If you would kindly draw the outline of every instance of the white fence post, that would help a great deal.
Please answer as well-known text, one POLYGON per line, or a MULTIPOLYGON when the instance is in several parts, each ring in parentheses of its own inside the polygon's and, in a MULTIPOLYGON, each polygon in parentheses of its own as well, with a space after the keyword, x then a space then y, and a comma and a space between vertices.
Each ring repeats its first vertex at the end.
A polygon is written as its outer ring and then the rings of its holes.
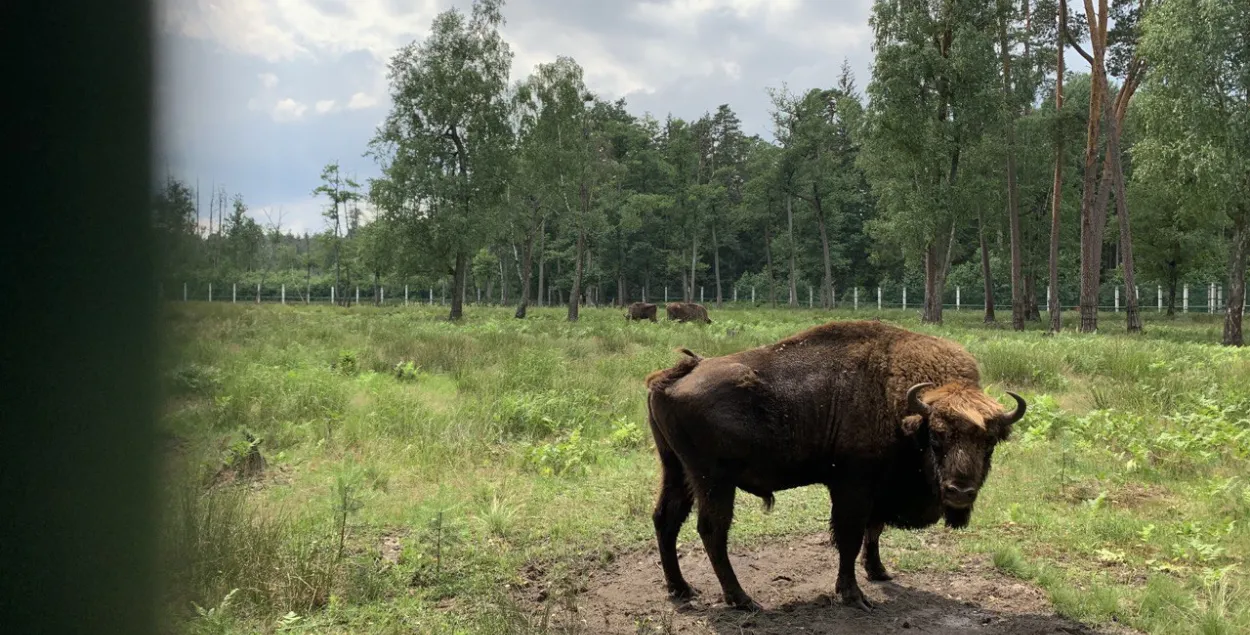
POLYGON ((813 289, 811 285, 809 285, 809 309, 814 307, 814 303, 813 298, 814 298, 813 289))
POLYGON ((357 285, 355 288, 355 304, 359 306, 360 300, 360 295, 359 288, 357 285))
POLYGON ((737 303, 738 301, 738 289, 735 285, 733 289, 733 302, 737 303))
POLYGON ((188 287, 186 282, 184 282, 183 289, 183 298, 184 302, 186 302, 188 298, 188 287))
POLYGON ((878 311, 882 310, 882 287, 878 286, 877 289, 877 305, 878 311))
POLYGON ((281 284, 281 303, 285 305, 285 284, 281 284))
POLYGON ((385 304, 385 289, 383 285, 379 290, 380 292, 380 304, 385 304))
POLYGON ((429 287, 428 304, 432 307, 434 303, 433 300, 433 291, 432 286, 430 289, 429 287))
POLYGON ((404 290, 404 302, 405 306, 408 306, 409 302, 409 289, 408 285, 405 285, 404 290))
POLYGON ((1114 286, 1114 311, 1118 313, 1120 305, 1120 290, 1118 286, 1114 286))
POLYGON ((957 285, 956 290, 956 297, 955 299, 956 311, 961 311, 961 287, 957 285))
MULTIPOLYGON (((1220 308, 1223 304, 1222 285, 1217 285, 1216 290, 1216 305, 1217 311, 1222 312, 1220 308)), ((210 287, 210 296, 211 294, 211 285, 210 287)))
POLYGON ((331 290, 331 303, 332 305, 336 304, 336 287, 332 285, 331 290))
POLYGON ((1134 296, 1135 300, 1139 305, 1141 298, 1140 293, 1140 289, 1139 285, 1134 285, 1134 296))
POLYGON ((1161 285, 1157 285, 1157 312, 1163 312, 1163 294, 1161 285))
POLYGON ((664 291, 664 302, 667 304, 669 300, 669 290, 667 286, 665 286, 664 291))
POLYGON ((237 303, 237 283, 232 283, 232 303, 237 303))
POLYGON ((858 287, 856 286, 853 290, 853 310, 858 311, 858 287))
POLYGON ((907 303, 907 290, 906 286, 902 286, 902 309, 906 311, 907 303))
POLYGON ((753 305, 756 301, 756 289, 753 285, 751 292, 751 301, 753 305))
POLYGON ((208 283, 208 302, 212 302, 212 282, 208 283))
POLYGON ((261 303, 261 283, 257 283, 256 298, 257 305, 261 303))
POLYGON ((1187 313, 1189 306, 1189 285, 1185 284, 1183 287, 1183 313, 1187 313))
POLYGON ((704 303, 704 287, 700 285, 700 303, 704 303))

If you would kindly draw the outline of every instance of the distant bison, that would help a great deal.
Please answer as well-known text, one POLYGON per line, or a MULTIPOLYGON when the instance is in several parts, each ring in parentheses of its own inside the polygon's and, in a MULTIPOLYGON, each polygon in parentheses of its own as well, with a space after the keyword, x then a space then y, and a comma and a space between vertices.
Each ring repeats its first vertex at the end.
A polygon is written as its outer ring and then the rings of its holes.
POLYGON ((696 593, 682 577, 675 546, 681 527, 697 500, 699 533, 729 606, 760 609, 741 587, 728 559, 727 542, 737 488, 761 498, 771 509, 775 492, 812 484, 825 485, 831 497, 831 528, 839 559, 836 588, 845 604, 871 609, 855 578, 855 560, 862 547, 866 577, 877 582, 890 579, 879 557, 879 537, 885 525, 920 529, 943 519, 952 529, 967 526, 977 494, 987 478, 996 444, 1008 438, 1014 424, 1024 416, 1027 403, 1015 393, 1016 409, 1007 411, 981 389, 976 360, 957 343, 873 321, 846 321, 818 325, 776 343, 721 357, 702 358, 690 351, 674 366, 647 376, 649 422, 661 465, 661 488, 653 516, 660 559, 670 595, 685 599, 696 593))
POLYGON ((668 320, 673 320, 681 322, 696 322, 711 323, 706 309, 703 305, 696 303, 673 302, 666 304, 666 312, 668 320))
POLYGON ((635 302, 627 306, 626 320, 649 320, 653 322, 657 322, 657 305, 653 303, 635 302))

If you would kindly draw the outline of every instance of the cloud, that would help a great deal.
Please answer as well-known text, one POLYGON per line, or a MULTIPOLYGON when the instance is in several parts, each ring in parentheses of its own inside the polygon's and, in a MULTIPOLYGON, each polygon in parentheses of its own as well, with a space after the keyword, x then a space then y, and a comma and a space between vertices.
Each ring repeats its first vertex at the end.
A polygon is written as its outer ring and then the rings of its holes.
POLYGON ((374 97, 362 92, 358 92, 352 95, 347 105, 348 110, 357 110, 370 108, 378 104, 378 100, 374 97))
POLYGON ((369 51, 379 62, 385 60, 400 44, 428 31, 435 15, 447 5, 446 1, 420 0, 413 2, 398 2, 391 0, 266 0, 166 0, 160 4, 160 24, 167 30, 186 37, 215 41, 229 51, 262 58, 270 62, 328 58, 359 50, 369 51))
MULTIPOLYGON (((362 154, 389 104, 386 63, 399 47, 426 37, 435 14, 452 6, 468 11, 471 0, 160 0, 163 50, 160 59, 161 140, 171 169, 188 179, 222 183, 243 194, 254 209, 281 207, 314 232, 323 228, 318 205, 305 200, 326 161, 338 160, 363 182, 378 172, 375 162, 362 154)), ((872 36, 868 23, 872 0, 618 0, 506 0, 503 33, 513 52, 512 80, 524 78, 539 64, 567 54, 582 64, 589 89, 608 99, 625 98, 631 113, 696 118, 726 102, 739 115, 746 133, 772 136, 767 88, 787 84, 794 92, 835 83, 843 59, 849 59, 861 92, 868 83, 872 36)))
POLYGON ((307 109, 306 105, 293 99, 288 97, 278 101, 271 109, 270 114, 274 121, 281 123, 287 123, 299 120, 307 109))

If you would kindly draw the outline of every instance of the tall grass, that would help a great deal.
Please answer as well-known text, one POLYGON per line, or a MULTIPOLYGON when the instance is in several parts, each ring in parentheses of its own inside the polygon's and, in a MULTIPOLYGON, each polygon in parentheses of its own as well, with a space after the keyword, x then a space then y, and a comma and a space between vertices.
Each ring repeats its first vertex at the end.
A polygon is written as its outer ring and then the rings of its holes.
MULTIPOLYGON (((298 628, 319 632, 543 632, 542 620, 519 610, 510 591, 534 583, 518 573, 536 565, 552 573, 652 540, 649 516, 656 470, 645 419, 643 377, 674 362, 680 346, 710 357, 765 344, 826 320, 879 316, 874 312, 746 309, 720 310, 713 325, 626 323, 616 310, 589 309, 572 325, 555 309, 536 309, 528 320, 513 320, 509 310, 471 307, 463 324, 451 324, 430 307, 310 307, 189 304, 167 308, 166 427, 178 442, 180 470, 171 471, 164 527, 168 576, 166 605, 186 631, 245 632, 298 628), (244 432, 259 438, 270 468, 255 480, 219 478, 244 432)), ((943 551, 909 550, 906 567, 937 566, 960 550, 993 555, 996 566, 1046 587, 1060 611, 1092 621, 1118 620, 1152 632, 1221 632, 1250 626, 1243 561, 1250 553, 1250 359, 1246 352, 1211 345, 1218 327, 1201 316, 1150 323, 1141 336, 1019 333, 981 325, 978 312, 948 312, 945 326, 918 325, 914 314, 887 310, 879 318, 961 342, 979 359, 986 384, 1022 392, 1032 404, 1013 441, 1003 445, 968 538, 943 551), (1093 574, 1096 591, 1080 591, 1093 574)), ((809 489, 781 493, 777 511, 766 517, 747 500, 736 512, 735 543, 823 529, 828 502, 809 489)), ((907 544, 917 535, 898 532, 886 537, 907 544)))

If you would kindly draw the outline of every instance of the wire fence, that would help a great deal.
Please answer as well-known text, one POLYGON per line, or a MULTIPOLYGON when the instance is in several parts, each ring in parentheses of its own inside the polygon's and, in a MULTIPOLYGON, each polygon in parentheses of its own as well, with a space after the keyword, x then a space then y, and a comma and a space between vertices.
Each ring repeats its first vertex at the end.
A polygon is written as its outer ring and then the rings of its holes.
MULTIPOLYGON (((328 294, 313 292, 311 287, 247 285, 237 283, 221 284, 200 284, 182 283, 179 295, 170 296, 165 285, 161 285, 160 294, 163 300, 197 301, 239 303, 321 304, 428 305, 445 305, 450 301, 445 287, 416 289, 409 285, 368 287, 352 286, 341 295, 331 286, 328 294)), ((855 310, 923 308, 923 289, 910 289, 906 286, 883 286, 872 288, 855 287, 836 294, 835 308, 855 310)), ((1181 285, 1174 310, 1181 313, 1223 313, 1226 309, 1223 286, 1215 282, 1204 285, 1181 285)), ((1170 305, 1167 289, 1162 285, 1138 285, 1135 291, 1140 311, 1164 312, 1170 305)), ((963 286, 948 288, 943 304, 944 309, 975 311, 984 308, 984 295, 978 291, 966 296, 963 286)), ((757 293, 758 288, 733 286, 731 295, 722 298, 723 302, 734 305, 761 306, 771 303, 766 294, 757 293)), ((823 307, 820 289, 807 284, 806 294, 796 293, 792 304, 789 289, 777 296, 777 306, 823 307)), ((504 297, 475 288, 466 293, 466 304, 497 306, 515 304, 519 297, 514 296, 511 303, 504 297)), ((1119 312, 1127 309, 1127 295, 1121 286, 1113 286, 1109 304, 1100 296, 1099 311, 1119 312)), ((645 287, 637 299, 653 302, 682 301, 681 289, 666 288, 652 296, 645 287)), ((543 302, 533 298, 533 305, 563 305, 557 289, 551 288, 543 302)), ((715 302, 715 293, 709 298, 706 287, 700 287, 696 302, 715 302)), ((1010 309, 1010 295, 996 299, 996 310, 1010 309)), ((1042 312, 1047 311, 1048 288, 1047 295, 1037 298, 1037 307, 1042 312)), ((1060 304, 1063 311, 1078 309, 1077 304, 1060 304)), ((583 303, 588 306, 611 305, 592 301, 583 303)))

